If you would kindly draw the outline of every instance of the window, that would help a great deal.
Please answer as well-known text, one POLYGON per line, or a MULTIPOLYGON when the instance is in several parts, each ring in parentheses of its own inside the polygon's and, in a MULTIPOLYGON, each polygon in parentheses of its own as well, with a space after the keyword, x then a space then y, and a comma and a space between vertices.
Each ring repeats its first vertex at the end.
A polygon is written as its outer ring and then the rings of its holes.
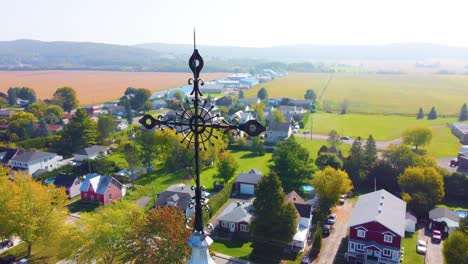
POLYGON ((222 227, 229 228, 229 223, 225 221, 222 221, 222 227))
POLYGON ((91 200, 94 201, 94 195, 90 195, 91 200))
POLYGON ((381 254, 380 251, 375 250, 374 252, 374 256, 376 257, 380 257, 381 254))
POLYGON ((112 199, 112 195, 113 194, 109 193, 109 199, 112 199))
POLYGON ((371 249, 367 249, 367 255, 372 256, 373 250, 371 249))
POLYGON ((365 235, 367 233, 363 230, 357 230, 357 236, 361 238, 365 238, 365 235))
POLYGON ((240 226, 240 230, 243 232, 248 232, 249 230, 248 225, 242 224, 240 226))
POLYGON ((364 245, 362 244, 356 243, 356 249, 359 251, 364 251, 364 245))
POLYGON ((390 257, 392 253, 392 250, 388 249, 384 249, 383 252, 383 256, 385 256, 390 257))
POLYGON ((350 251, 354 251, 355 249, 355 243, 353 242, 349 242, 349 249, 350 251))
POLYGON ((388 235, 384 235, 384 242, 391 243, 392 243, 393 237, 394 236, 388 235))

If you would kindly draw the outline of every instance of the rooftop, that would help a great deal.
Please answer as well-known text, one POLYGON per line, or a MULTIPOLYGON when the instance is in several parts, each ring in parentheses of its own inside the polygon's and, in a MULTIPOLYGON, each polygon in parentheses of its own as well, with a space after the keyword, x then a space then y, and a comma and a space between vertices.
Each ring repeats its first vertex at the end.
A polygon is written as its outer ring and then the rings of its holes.
POLYGON ((21 154, 17 155, 10 160, 12 160, 22 162, 28 162, 46 158, 53 157, 57 155, 56 153, 45 152, 37 151, 33 151, 29 152, 25 152, 21 154))

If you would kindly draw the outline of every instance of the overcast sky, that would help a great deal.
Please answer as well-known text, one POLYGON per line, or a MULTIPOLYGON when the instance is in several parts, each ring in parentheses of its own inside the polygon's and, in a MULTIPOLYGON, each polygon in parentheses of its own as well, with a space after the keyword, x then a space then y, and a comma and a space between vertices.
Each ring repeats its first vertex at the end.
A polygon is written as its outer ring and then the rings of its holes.
POLYGON ((468 47, 468 1, 442 0, 438 1, 400 0, 383 1, 377 0, 289 0, 285 1, 267 0, 200 0, 196 1, 182 0, 0 0, 0 40, 24 39, 82 41, 122 44, 132 44, 152 42, 177 43, 191 43, 193 26, 197 31, 197 42, 201 44, 243 46, 271 46, 297 44, 380 44, 418 42, 442 44, 468 47))

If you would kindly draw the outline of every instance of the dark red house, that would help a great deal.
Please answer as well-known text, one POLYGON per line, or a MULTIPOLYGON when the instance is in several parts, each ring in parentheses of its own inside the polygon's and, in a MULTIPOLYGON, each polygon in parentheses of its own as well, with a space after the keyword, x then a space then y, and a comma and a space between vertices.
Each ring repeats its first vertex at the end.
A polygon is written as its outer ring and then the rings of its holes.
POLYGON ((382 189, 377 191, 360 196, 358 202, 353 210, 350 222, 347 259, 349 263, 376 263, 395 264, 400 263, 401 246, 405 231, 406 203, 402 200, 382 189))
POLYGON ((81 200, 84 201, 95 202, 104 205, 119 199, 125 195, 126 189, 119 181, 112 177, 108 176, 104 176, 96 174, 88 174, 82 185, 80 189, 81 195, 81 200))

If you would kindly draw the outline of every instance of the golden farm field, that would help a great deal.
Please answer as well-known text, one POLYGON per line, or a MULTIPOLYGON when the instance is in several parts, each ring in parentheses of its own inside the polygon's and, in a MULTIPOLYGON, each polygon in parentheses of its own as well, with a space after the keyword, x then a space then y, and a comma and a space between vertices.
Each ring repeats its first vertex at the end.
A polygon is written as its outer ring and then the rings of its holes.
POLYGON ((435 75, 413 74, 391 75, 359 73, 337 73, 333 74, 317 73, 290 73, 289 75, 265 84, 260 84, 246 93, 246 97, 254 97, 262 86, 268 90, 269 97, 289 97, 302 99, 306 90, 312 88, 318 97, 325 87, 320 103, 328 100, 332 102, 336 111, 339 111, 340 103, 346 99, 349 103, 349 111, 356 113, 385 114, 399 114, 415 116, 421 106, 426 114, 434 105, 439 115, 457 116, 463 103, 468 102, 468 76, 456 75, 435 75))
MULTIPOLYGON (((26 86, 34 89, 40 99, 51 98, 56 89, 63 86, 71 86, 76 90, 80 101, 80 105, 84 105, 103 102, 117 99, 122 96, 126 88, 130 86, 140 88, 146 88, 152 91, 158 91, 177 87, 186 84, 191 75, 190 73, 143 72, 121 72, 99 71, 0 71, 0 92, 6 92, 9 87, 20 86, 26 86)), ((225 73, 207 73, 200 76, 206 80, 221 78, 229 75, 225 73)))

